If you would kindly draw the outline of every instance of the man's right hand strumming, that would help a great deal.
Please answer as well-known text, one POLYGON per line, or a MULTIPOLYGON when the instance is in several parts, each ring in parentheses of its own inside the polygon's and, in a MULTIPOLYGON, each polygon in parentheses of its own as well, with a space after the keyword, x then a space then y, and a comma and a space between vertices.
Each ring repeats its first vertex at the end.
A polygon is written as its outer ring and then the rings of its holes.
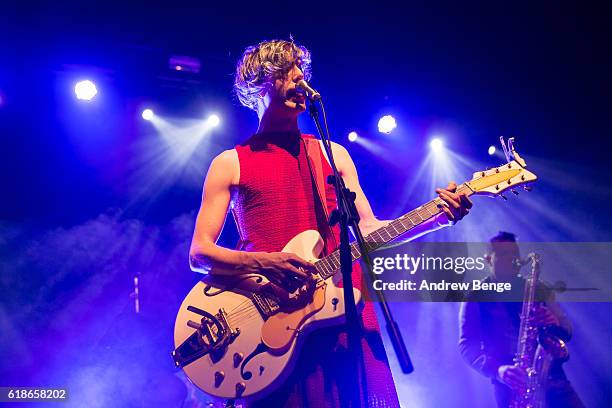
POLYGON ((268 278, 270 287, 282 302, 286 304, 297 304, 308 299, 307 293, 311 293, 314 286, 314 277, 312 273, 315 271, 314 265, 293 253, 277 252, 267 253, 262 252, 258 253, 252 253, 251 262, 249 262, 249 269, 253 268, 253 272, 261 274, 268 278))
POLYGON ((297 282, 305 283, 310 280, 315 269, 313 264, 293 253, 277 252, 265 253, 267 252, 260 252, 258 253, 253 253, 248 266, 255 273, 259 273, 265 276, 272 282, 278 285, 284 286, 293 285, 297 282))

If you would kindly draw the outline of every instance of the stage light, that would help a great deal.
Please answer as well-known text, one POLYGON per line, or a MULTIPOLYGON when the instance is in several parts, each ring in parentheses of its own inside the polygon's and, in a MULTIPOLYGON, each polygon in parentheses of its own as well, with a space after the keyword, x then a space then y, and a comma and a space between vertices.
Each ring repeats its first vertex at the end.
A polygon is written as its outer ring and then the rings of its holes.
POLYGON ((353 131, 350 131, 348 135, 348 140, 351 142, 355 142, 357 140, 358 136, 357 132, 353 131))
POLYGON ((171 70, 173 70, 196 74, 200 72, 201 68, 201 62, 198 58, 189 56, 174 55, 169 58, 168 65, 171 70))
POLYGON ((442 151, 444 147, 443 142, 440 138, 433 138, 430 143, 430 147, 434 152, 438 153, 442 151))
POLYGON ((394 117, 390 115, 386 115, 381 118, 380 119, 378 123, 378 128, 379 132, 387 134, 391 133, 397 126, 397 125, 396 121, 394 117))
POLYGON ((209 116, 207 120, 207 124, 211 127, 215 127, 219 125, 220 123, 220 118, 215 114, 213 114, 209 116))
POLYGON ((493 145, 491 145, 488 149, 488 154, 492 156, 493 155, 494 155, 496 151, 496 147, 493 145))
POLYGON ((144 120, 150 121, 154 116, 154 112, 150 109, 149 110, 148 108, 143 110, 141 115, 144 120))
POLYGON ((96 86, 92 81, 88 80, 84 80, 76 83, 74 89, 77 99, 89 101, 93 99, 98 92, 96 86))

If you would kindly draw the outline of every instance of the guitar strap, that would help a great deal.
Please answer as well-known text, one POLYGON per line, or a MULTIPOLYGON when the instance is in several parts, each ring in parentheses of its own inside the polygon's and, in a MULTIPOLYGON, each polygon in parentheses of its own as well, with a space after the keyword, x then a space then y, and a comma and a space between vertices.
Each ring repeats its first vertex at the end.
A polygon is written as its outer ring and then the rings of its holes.
MULTIPOLYGON (((307 138, 301 137, 303 142, 311 175, 323 213, 325 217, 326 235, 330 237, 330 241, 336 249, 338 245, 332 229, 328 222, 329 220, 329 212, 326 203, 326 181, 323 169, 323 162, 321 145, 318 139, 314 138, 307 138)), ((333 248, 327 248, 330 253, 333 248)))

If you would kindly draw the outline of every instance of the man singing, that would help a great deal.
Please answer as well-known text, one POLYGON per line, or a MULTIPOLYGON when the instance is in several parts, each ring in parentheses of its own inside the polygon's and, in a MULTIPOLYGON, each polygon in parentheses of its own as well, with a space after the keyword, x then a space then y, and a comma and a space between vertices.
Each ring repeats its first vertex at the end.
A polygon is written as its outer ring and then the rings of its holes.
MULTIPOLYGON (((339 243, 338 230, 328 226, 326 217, 336 206, 335 192, 331 185, 318 185, 311 172, 311 164, 318 159, 326 176, 331 174, 331 169, 318 141, 311 136, 302 134, 298 127, 297 116, 305 110, 306 97, 296 86, 297 82, 310 77, 310 52, 290 41, 271 40, 247 48, 238 62, 235 79, 235 90, 240 102, 257 113, 260 122, 257 132, 235 148, 223 152, 212 161, 205 180, 200 210, 197 216, 194 235, 190 251, 191 270, 206 273, 215 273, 215 268, 232 274, 259 273, 266 276, 280 295, 289 280, 307 280, 313 268, 310 263, 294 254, 278 252, 298 233, 311 229, 318 230, 325 239, 324 255, 332 252, 339 243), (229 208, 232 212, 241 237, 236 251, 216 245, 229 208)), ((354 372, 347 370, 346 332, 340 327, 316 331, 307 339, 291 375, 278 389, 255 405, 265 407, 328 407, 347 406, 354 395, 359 395, 362 406, 381 407, 399 407, 398 400, 372 304, 368 303, 361 314, 363 330, 361 342, 363 364, 367 369, 364 378, 358 379, 354 372)), ((388 223, 376 218, 359 183, 355 166, 346 149, 333 142, 332 151, 339 171, 347 187, 356 194, 355 202, 360 218, 360 228, 364 235, 388 223)), ((452 183, 445 189, 437 189, 438 196, 446 203, 441 214, 426 221, 413 236, 431 231, 460 220, 469 210, 471 203, 466 196, 455 193, 456 185, 452 183)), ((358 268, 353 269, 353 282, 358 286, 360 282, 358 268)))

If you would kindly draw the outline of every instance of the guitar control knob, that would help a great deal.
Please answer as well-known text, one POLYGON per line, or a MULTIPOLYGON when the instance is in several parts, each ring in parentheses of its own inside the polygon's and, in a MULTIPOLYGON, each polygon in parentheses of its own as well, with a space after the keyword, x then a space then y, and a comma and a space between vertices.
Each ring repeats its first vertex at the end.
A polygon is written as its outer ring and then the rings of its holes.
POLYGON ((215 387, 219 387, 223 381, 225 376, 223 371, 218 371, 214 373, 215 387))
POLYGON ((238 367, 238 366, 243 359, 244 357, 243 353, 240 353, 236 352, 235 354, 234 352, 233 359, 234 367, 238 367))
POLYGON ((239 397, 240 397, 246 388, 246 386, 244 382, 239 382, 241 383, 237 383, 235 387, 236 389, 236 396, 239 397))

